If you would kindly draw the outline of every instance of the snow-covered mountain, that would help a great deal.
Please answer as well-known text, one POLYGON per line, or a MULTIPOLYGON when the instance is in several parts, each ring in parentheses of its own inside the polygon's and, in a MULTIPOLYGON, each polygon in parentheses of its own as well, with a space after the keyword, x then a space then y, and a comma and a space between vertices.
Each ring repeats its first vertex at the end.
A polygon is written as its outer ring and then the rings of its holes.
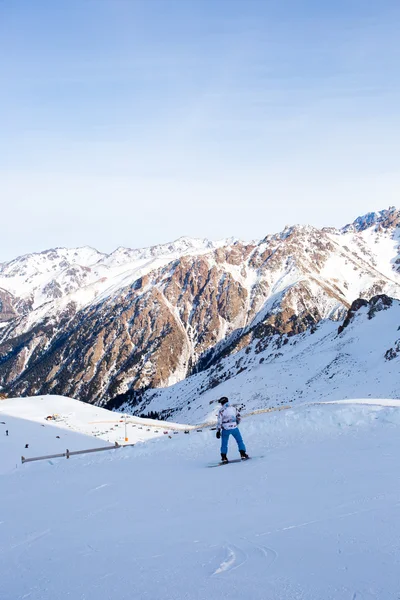
MULTIPOLYGON (((368 303, 365 299, 355 301, 341 324, 330 320, 323 320, 317 325, 295 336, 275 334, 271 337, 254 337, 244 348, 220 360, 207 369, 165 389, 147 391, 138 405, 134 405, 134 410, 188 423, 214 420, 218 398, 224 395, 229 397, 234 404, 244 405, 247 411, 285 408, 306 402, 335 401, 339 399, 376 398, 400 398, 400 302, 383 295, 374 297, 368 303)), ((121 410, 130 412, 133 398, 128 394, 121 410)))
MULTIPOLYGON (((89 303, 102 292, 110 293, 119 287, 123 287, 141 275, 159 266, 187 253, 201 253, 225 243, 185 238, 181 238, 173 243, 137 250, 119 248, 109 255, 103 254, 92 248, 86 247, 70 249, 58 248, 23 256, 7 263, 0 264, 0 289, 8 290, 17 300, 23 300, 30 309, 36 309, 53 301, 65 299, 72 300, 81 308, 89 303), (80 294, 74 295, 79 290, 80 294)), ((66 302, 58 302, 54 308, 56 310, 61 308, 66 302)))
MULTIPOLYGON (((361 297, 367 300, 381 294, 400 299, 400 211, 393 208, 359 218, 342 229, 293 226, 259 241, 247 242, 232 239, 215 242, 182 238, 173 243, 140 250, 120 248, 108 256, 90 248, 57 249, 22 257, 0 266, 0 386, 9 395, 53 393, 67 395, 101 405, 117 406, 128 398, 131 403, 149 405, 149 389, 166 387, 182 381, 187 377, 237 360, 236 354, 242 350, 250 355, 255 344, 267 347, 278 336, 282 341, 315 328, 320 321, 336 329, 354 300, 361 297)), ((162 409, 171 408, 168 401, 162 409)))

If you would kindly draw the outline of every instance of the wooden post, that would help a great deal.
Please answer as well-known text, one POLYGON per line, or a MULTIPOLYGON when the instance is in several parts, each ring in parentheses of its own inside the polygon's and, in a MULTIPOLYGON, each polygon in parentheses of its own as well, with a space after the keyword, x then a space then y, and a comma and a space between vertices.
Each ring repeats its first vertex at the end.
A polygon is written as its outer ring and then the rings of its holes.
POLYGON ((68 449, 66 451, 66 458, 69 459, 70 457, 70 453, 68 449))

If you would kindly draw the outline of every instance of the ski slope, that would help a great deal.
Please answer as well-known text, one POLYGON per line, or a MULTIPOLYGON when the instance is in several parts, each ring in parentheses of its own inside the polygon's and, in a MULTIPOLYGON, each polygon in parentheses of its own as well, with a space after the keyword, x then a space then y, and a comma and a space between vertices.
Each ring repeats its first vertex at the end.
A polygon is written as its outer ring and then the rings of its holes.
MULTIPOLYGON (((400 481, 398 465, 400 450, 400 408, 385 406, 377 405, 347 404, 304 405, 283 411, 244 418, 241 430, 253 460, 212 469, 205 468, 218 458, 218 443, 211 431, 151 439, 146 443, 108 453, 84 455, 58 461, 26 464, 1 477, 0 516, 0 599, 5 600, 115 600, 244 600, 395 600, 400 594, 400 481)), ((231 441, 229 457, 238 455, 231 441)))
POLYGON ((108 446, 106 442, 80 433, 59 428, 47 423, 42 424, 24 419, 9 416, 0 412, 0 475, 19 468, 21 464, 21 456, 27 458, 46 455, 64 453, 67 448, 72 451, 108 446), (7 430, 9 435, 4 434, 7 430))
POLYGON ((63 452, 68 448, 71 451, 99 447, 103 447, 109 443, 111 447, 116 442, 121 445, 143 442, 162 435, 168 431, 181 431, 189 426, 125 415, 62 396, 50 395, 24 398, 12 398, 0 401, 0 472, 12 468, 21 461, 21 454, 26 458, 63 452), (55 418, 51 420, 45 419, 50 416, 55 418), (10 435, 4 435, 7 429, 10 435), (25 448, 26 443, 29 447, 25 448))

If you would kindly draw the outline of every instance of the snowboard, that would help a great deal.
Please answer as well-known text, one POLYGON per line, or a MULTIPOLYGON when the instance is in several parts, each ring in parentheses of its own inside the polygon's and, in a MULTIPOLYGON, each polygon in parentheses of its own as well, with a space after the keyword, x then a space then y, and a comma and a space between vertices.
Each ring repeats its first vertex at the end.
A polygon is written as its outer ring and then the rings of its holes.
POLYGON ((252 457, 248 457, 247 459, 242 459, 242 458, 230 460, 227 462, 220 462, 207 465, 208 468, 212 468, 230 464, 242 462, 248 462, 246 461, 251 460, 252 457))

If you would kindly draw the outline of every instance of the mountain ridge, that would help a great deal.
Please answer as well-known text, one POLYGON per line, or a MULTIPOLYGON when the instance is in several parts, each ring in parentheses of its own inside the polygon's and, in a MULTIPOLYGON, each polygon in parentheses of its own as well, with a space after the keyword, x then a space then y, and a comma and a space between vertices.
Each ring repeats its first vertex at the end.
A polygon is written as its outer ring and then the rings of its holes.
POLYGON ((139 393, 177 383, 192 373, 207 368, 215 361, 250 344, 257 336, 268 341, 272 335, 293 336, 314 327, 321 321, 343 319, 355 298, 370 299, 378 293, 400 298, 400 210, 392 208, 360 217, 340 230, 329 228, 318 229, 312 226, 290 226, 257 242, 245 242, 230 239, 217 242, 183 237, 173 243, 140 250, 118 249, 107 256, 89 247, 83 247, 83 265, 78 264, 79 254, 75 249, 49 250, 42 254, 22 257, 21 270, 16 260, 0 265, 0 385, 5 392, 14 394, 57 393, 104 405, 129 390, 139 393))
POLYGON ((138 255, 147 254, 160 250, 176 248, 179 244, 185 244, 189 247, 196 247, 190 242, 203 242, 204 245, 210 248, 225 245, 231 245, 235 243, 250 244, 257 244, 278 236, 282 236, 287 232, 297 228, 309 228, 331 232, 344 233, 352 229, 355 231, 361 231, 379 224, 386 226, 399 223, 399 211, 394 205, 386 209, 376 212, 370 212, 358 217, 352 222, 340 228, 331 227, 327 226, 320 228, 316 226, 305 224, 299 224, 287 225, 280 232, 270 233, 259 240, 255 239, 247 242, 236 237, 222 238, 214 241, 207 238, 196 238, 188 236, 182 236, 170 242, 155 244, 148 246, 138 248, 134 248, 119 246, 109 253, 103 252, 98 250, 92 246, 87 245, 68 248, 70 247, 59 246, 52 248, 20 255, 8 261, 0 262, 0 273, 5 267, 14 263, 23 261, 27 259, 61 251, 69 253, 73 252, 77 254, 80 250, 88 250, 104 258, 109 258, 118 253, 123 252, 137 253, 138 255))

